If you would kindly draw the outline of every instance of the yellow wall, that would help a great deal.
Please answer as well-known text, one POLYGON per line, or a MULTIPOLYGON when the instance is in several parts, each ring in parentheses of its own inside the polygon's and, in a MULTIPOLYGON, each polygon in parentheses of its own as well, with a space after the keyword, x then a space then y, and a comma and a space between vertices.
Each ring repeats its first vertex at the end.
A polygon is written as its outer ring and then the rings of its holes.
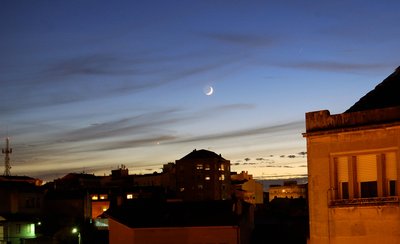
POLYGON ((251 199, 245 199, 245 201, 254 204, 263 204, 263 185, 260 183, 252 179, 249 179, 247 182, 243 183, 242 187, 242 191, 243 190, 251 194, 251 199))
MULTIPOLYGON (((385 151, 389 149, 394 150, 397 154, 397 164, 399 167, 400 126, 393 125, 389 126, 370 126, 364 129, 340 130, 334 133, 306 133, 308 159, 309 189, 310 239, 309 244, 323 244, 328 243, 347 244, 365 244, 380 243, 384 244, 393 243, 400 243, 400 216, 399 203, 371 206, 356 205, 349 207, 332 207, 328 208, 328 201, 333 197, 332 181, 333 175, 331 165, 332 155, 346 153, 352 153, 357 154, 361 153, 385 151)), ((399 189, 399 180, 397 183, 397 189, 399 189)))

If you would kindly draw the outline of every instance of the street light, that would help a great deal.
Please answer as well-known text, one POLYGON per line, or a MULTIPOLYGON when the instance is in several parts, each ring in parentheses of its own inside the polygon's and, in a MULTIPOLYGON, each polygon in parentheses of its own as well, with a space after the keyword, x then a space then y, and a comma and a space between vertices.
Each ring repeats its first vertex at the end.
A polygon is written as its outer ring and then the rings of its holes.
POLYGON ((71 234, 77 234, 78 236, 78 244, 81 244, 81 235, 77 227, 74 227, 71 232, 73 233, 71 234))

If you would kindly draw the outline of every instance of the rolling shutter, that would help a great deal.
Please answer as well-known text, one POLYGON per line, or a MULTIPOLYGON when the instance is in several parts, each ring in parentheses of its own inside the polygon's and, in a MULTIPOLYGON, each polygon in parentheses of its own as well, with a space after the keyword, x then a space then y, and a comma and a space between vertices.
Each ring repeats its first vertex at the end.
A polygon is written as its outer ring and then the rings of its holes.
POLYGON ((344 157, 338 157, 337 160, 337 166, 338 182, 348 182, 348 157, 342 156, 344 157))
POLYGON ((374 154, 370 154, 366 155, 361 155, 357 156, 357 163, 356 161, 357 167, 357 180, 358 182, 362 182, 377 181, 377 156, 374 154))
POLYGON ((385 154, 386 172, 386 176, 387 180, 396 180, 397 178, 397 169, 396 156, 395 152, 390 152, 385 154))

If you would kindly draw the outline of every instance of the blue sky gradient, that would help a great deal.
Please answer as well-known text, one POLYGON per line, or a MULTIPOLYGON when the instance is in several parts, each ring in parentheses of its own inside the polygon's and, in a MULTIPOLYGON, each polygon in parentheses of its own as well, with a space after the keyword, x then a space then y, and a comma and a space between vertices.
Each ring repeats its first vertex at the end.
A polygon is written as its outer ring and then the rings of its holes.
POLYGON ((400 1, 390 1, 158 1, 34 1, 0 0, 0 82, 1 86, 0 109, 0 137, 10 136, 13 149, 11 174, 28 175, 51 180, 70 172, 82 172, 108 174, 120 164, 125 164, 133 174, 159 172, 162 164, 179 159, 196 148, 212 150, 231 161, 233 170, 247 170, 256 177, 269 179, 307 175, 306 158, 298 153, 306 151, 305 141, 300 134, 305 131, 304 114, 309 111, 328 109, 333 113, 342 113, 385 78, 399 65, 400 39, 399 16, 400 1), (206 96, 203 89, 207 86, 213 86, 216 92, 211 96, 206 96))

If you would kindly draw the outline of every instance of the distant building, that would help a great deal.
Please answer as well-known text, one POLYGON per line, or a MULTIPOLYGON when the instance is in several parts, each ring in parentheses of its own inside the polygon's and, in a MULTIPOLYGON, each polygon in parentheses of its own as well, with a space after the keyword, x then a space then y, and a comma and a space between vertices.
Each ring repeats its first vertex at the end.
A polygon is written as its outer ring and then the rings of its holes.
POLYGON ((260 183, 254 180, 252 175, 249 175, 247 171, 242 171, 240 174, 234 173, 231 174, 231 183, 235 197, 249 203, 254 204, 263 204, 263 185, 260 183))
POLYGON ((298 185, 296 181, 286 181, 283 186, 271 185, 269 188, 269 201, 271 201, 278 198, 287 198, 291 199, 302 198, 306 199, 307 197, 307 184, 304 184, 298 185))
POLYGON ((207 150, 195 150, 182 158, 176 161, 176 180, 178 197, 180 197, 184 200, 191 200, 195 201, 200 200, 223 200, 230 199, 230 161, 223 158, 222 156, 207 150))
POLYGON ((43 207, 44 191, 38 186, 41 182, 40 180, 25 176, 2 176, 0 179, 0 243, 18 244, 22 243, 26 240, 36 238, 38 234, 36 230, 41 220, 43 207))
POLYGON ((0 182, 22 182, 32 184, 36 186, 40 186, 43 184, 43 180, 37 178, 33 178, 28 176, 0 176, 0 182))
POLYGON ((308 162, 309 186, 310 244, 338 243, 347 244, 399 243, 400 237, 400 207, 399 202, 400 178, 400 66, 396 71, 344 113, 332 115, 327 110, 306 113, 306 131, 308 162))
POLYGON ((176 175, 175 164, 173 163, 163 164, 163 171, 160 173, 154 172, 153 174, 135 175, 134 178, 134 185, 137 186, 159 186, 164 188, 166 193, 166 194, 171 193, 176 191, 176 175))

